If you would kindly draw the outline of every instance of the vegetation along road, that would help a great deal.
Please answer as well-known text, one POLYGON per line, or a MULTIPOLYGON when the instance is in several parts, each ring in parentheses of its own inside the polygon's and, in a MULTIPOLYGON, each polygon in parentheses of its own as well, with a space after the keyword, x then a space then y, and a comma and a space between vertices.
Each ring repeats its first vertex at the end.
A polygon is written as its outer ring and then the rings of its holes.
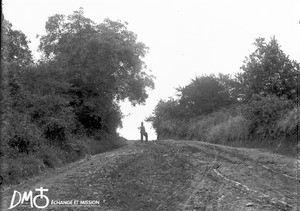
MULTIPOLYGON (((46 210, 239 210, 297 210, 297 200, 299 201, 297 194, 298 181, 297 176, 298 160, 256 149, 236 148, 194 141, 180 141, 166 140, 145 143, 130 141, 125 147, 109 152, 92 156, 90 160, 84 159, 40 176, 13 187, 2 189, 3 200, 1 204, 3 210, 9 208, 14 189, 21 193, 41 187, 49 189, 45 195, 50 199, 46 210), (68 201, 73 204, 58 204, 68 201), (76 199, 81 203, 74 205, 76 199), (87 204, 82 204, 84 200, 87 204)), ((29 210, 30 203, 16 205, 15 210, 29 210)))

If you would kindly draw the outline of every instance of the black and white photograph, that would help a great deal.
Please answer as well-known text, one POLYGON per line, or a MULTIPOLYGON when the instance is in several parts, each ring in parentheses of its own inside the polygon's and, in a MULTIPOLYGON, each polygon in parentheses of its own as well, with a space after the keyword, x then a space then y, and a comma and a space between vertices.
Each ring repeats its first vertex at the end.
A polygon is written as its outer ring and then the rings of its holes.
POLYGON ((300 22, 300 0, 295 0, 1 0, 1 85, 0 105, 1 111, 0 138, 0 210, 104 211, 300 211, 300 22))

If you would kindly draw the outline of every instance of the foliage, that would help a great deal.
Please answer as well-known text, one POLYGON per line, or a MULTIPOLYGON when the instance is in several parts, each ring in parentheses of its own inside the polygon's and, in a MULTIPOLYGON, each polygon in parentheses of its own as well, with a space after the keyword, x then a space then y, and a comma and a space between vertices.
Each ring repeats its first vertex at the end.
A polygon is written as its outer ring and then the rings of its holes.
POLYGON ((20 179, 38 173, 41 166, 52 168, 67 162, 72 162, 80 158, 87 153, 98 153, 118 147, 122 144, 116 132, 117 128, 121 126, 122 115, 119 105, 120 100, 129 99, 133 105, 144 103, 147 97, 147 89, 154 88, 153 77, 146 73, 146 66, 143 60, 149 49, 142 43, 137 41, 137 36, 127 29, 127 23, 106 19, 103 23, 97 24, 84 16, 82 9, 66 17, 62 15, 55 15, 49 18, 46 24, 46 35, 41 36, 40 50, 44 56, 40 61, 34 63, 28 45, 28 41, 26 37, 21 31, 13 30, 11 24, 3 18, 2 23, 1 68, 3 72, 3 82, 1 86, 1 136, 2 136, 0 157, 11 161, 11 168, 7 168, 2 174, 7 183, 15 182, 20 179))
POLYGON ((27 38, 24 33, 18 30, 13 30, 12 28, 12 24, 8 21, 4 19, 2 20, 1 29, 1 62, 6 63, 14 63, 15 65, 22 66, 26 66, 32 63, 32 56, 28 46, 28 42, 27 38))
POLYGON ((211 128, 217 125, 226 121, 230 116, 229 112, 226 109, 214 112, 209 115, 205 115, 190 119, 188 124, 187 129, 188 138, 193 139, 204 141, 207 141, 207 136, 211 128))
POLYGON ((47 34, 41 37, 40 50, 44 53, 45 61, 52 61, 61 68, 64 73, 64 78, 71 85, 67 93, 70 98, 70 105, 73 107, 76 118, 89 134, 96 130, 103 129, 108 132, 115 131, 117 127, 121 125, 121 114, 117 102, 128 98, 133 105, 143 103, 147 97, 146 88, 154 88, 153 77, 147 74, 144 70, 146 66, 142 59, 146 55, 148 48, 142 43, 137 41, 137 36, 126 28, 127 23, 106 19, 103 23, 97 24, 85 17, 82 9, 66 17, 63 15, 55 15, 49 18, 46 24, 46 30, 47 34))
POLYGON ((245 140, 246 141, 259 137, 263 140, 271 137, 275 138, 283 132, 286 136, 295 135, 299 125, 299 119, 297 116, 299 108, 295 105, 298 99, 299 87, 299 63, 291 59, 281 49, 276 39, 272 38, 270 42, 266 43, 264 38, 258 38, 255 42, 256 49, 250 56, 246 58, 242 67, 242 72, 237 73, 233 79, 230 75, 219 74, 217 77, 215 75, 201 76, 195 78, 187 86, 177 88, 179 100, 173 101, 160 101, 149 119, 152 123, 157 134, 172 137, 194 139, 222 143, 245 140))
POLYGON ((248 133, 249 121, 244 117, 240 115, 239 116, 235 116, 235 117, 231 116, 225 121, 211 127, 207 135, 207 141, 214 143, 222 143, 222 144, 235 141, 245 141, 248 137, 248 133))
POLYGON ((240 79, 243 85, 244 89, 244 95, 246 100, 250 99, 255 95, 260 95, 264 96, 271 95, 275 95, 278 97, 286 96, 288 99, 296 101, 297 97, 297 93, 299 93, 299 80, 298 80, 300 68, 299 63, 293 60, 290 60, 288 56, 282 51, 274 36, 269 43, 266 43, 264 38, 257 38, 254 44, 257 49, 244 61, 244 65, 240 68, 244 71, 240 75, 240 79))
POLYGON ((195 116, 212 113, 212 112, 217 110, 223 107, 227 107, 232 104, 237 102, 236 94, 234 93, 234 89, 231 85, 235 85, 233 80, 228 76, 222 75, 220 74, 219 78, 213 75, 197 77, 192 80, 190 84, 182 88, 181 87, 177 89, 180 98, 179 101, 180 105, 184 108, 188 115, 195 116))
POLYGON ((38 148, 42 140, 42 135, 40 129, 30 121, 30 119, 28 115, 20 113, 16 111, 12 111, 12 112, 3 117, 4 121, 1 130, 2 137, 1 146, 2 144, 1 151, 1 156, 10 157, 15 157, 23 153, 29 154, 31 152, 35 152, 38 148))
POLYGON ((277 127, 279 131, 279 132, 283 132, 286 136, 291 136, 297 134, 297 132, 299 136, 300 115, 300 106, 297 106, 291 110, 280 119, 277 123, 277 127))
POLYGON ((147 97, 146 90, 147 87, 153 88, 154 84, 152 80, 152 76, 148 75, 143 69, 147 67, 141 59, 146 55, 148 48, 142 43, 137 41, 137 36, 132 32, 127 29, 126 25, 118 21, 112 21, 106 18, 103 23, 97 25, 84 16, 82 8, 67 17, 63 15, 56 15, 49 18, 46 24, 46 28, 47 34, 41 37, 40 50, 44 52, 46 59, 51 59, 58 62, 66 70, 66 77, 71 84, 80 89, 84 88, 109 100, 123 100, 127 98, 134 104, 143 103, 147 97))
POLYGON ((271 96, 265 96, 267 97, 258 96, 246 105, 245 110, 245 115, 247 119, 251 122, 250 127, 250 133, 257 131, 258 133, 262 133, 266 135, 274 133, 274 130, 278 120, 289 110, 291 109, 293 105, 292 101, 288 100, 284 98, 279 98, 273 95, 271 96))
POLYGON ((24 65, 21 60, 20 64, 18 59, 10 63, 4 60, 3 60, 1 64, 3 69, 3 73, 4 77, 1 85, 1 124, 1 139, 2 137, 1 146, 1 157, 16 157, 19 155, 24 153, 27 154, 35 152, 38 148, 40 144, 43 139, 42 134, 39 128, 31 122, 30 117, 26 109, 30 104, 30 94, 24 87, 20 79, 24 65))
POLYGON ((152 115, 147 118, 146 121, 151 122, 153 127, 154 128, 156 132, 158 137, 160 137, 163 135, 170 134, 174 132, 172 128, 176 125, 174 122, 178 120, 180 122, 185 121, 181 118, 185 115, 184 111, 180 106, 178 101, 171 98, 172 99, 170 99, 166 101, 160 100, 156 106, 154 110, 152 115))

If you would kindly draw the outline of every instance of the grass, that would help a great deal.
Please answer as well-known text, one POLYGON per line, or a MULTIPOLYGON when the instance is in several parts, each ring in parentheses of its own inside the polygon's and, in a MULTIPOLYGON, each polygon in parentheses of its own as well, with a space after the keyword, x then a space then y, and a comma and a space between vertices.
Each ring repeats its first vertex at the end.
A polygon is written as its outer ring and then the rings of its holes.
POLYGON ((283 132, 286 135, 292 135, 297 133, 298 131, 299 126, 300 122, 300 106, 298 106, 293 109, 280 119, 277 124, 277 129, 279 132, 283 132))
POLYGON ((297 133, 299 133, 300 113, 300 105, 290 110, 275 121, 274 125, 265 125, 267 126, 260 125, 253 131, 251 124, 251 120, 245 117, 243 109, 238 107, 234 109, 222 109, 220 110, 205 116, 200 116, 183 121, 177 120, 169 120, 162 122, 161 126, 163 133, 163 138, 183 139, 204 141, 209 142, 228 145, 262 148, 269 149, 269 150, 286 154, 294 154, 297 143, 297 133))
POLYGON ((246 120, 243 116, 239 115, 239 116, 232 117, 232 116, 228 117, 228 119, 224 121, 209 128, 209 131, 207 135, 207 141, 214 143, 219 143, 223 144, 227 142, 240 141, 244 140, 247 138, 248 134, 249 121, 246 120))
POLYGON ((42 145, 33 153, 28 154, 24 153, 17 156, 9 156, 1 158, 1 175, 3 178, 3 184, 6 185, 15 184, 19 184, 23 180, 34 176, 40 174, 53 168, 59 167, 65 164, 73 162, 82 158, 87 154, 96 154, 108 151, 125 145, 125 141, 121 138, 116 135, 110 135, 102 133, 96 135, 93 137, 80 136, 82 137, 75 136, 69 137, 65 144, 62 146, 47 144, 42 145))

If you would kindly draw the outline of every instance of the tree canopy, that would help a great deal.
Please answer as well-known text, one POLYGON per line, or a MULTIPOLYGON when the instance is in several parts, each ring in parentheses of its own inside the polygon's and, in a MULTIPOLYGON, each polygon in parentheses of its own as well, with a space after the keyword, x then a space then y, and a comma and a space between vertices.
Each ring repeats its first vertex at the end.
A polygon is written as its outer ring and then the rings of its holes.
POLYGON ((85 16, 82 8, 68 16, 61 15, 57 14, 48 18, 46 25, 46 35, 41 36, 41 42, 39 48, 44 56, 44 62, 51 63, 60 69, 66 82, 70 84, 70 88, 67 95, 71 97, 71 104, 74 109, 77 119, 84 127, 92 130, 104 128, 108 131, 114 131, 121 123, 121 113, 118 105, 118 101, 127 99, 134 105, 144 103, 148 96, 147 92, 147 88, 154 89, 153 76, 148 74, 146 65, 143 60, 149 50, 144 43, 137 41, 137 35, 127 29, 127 23, 106 19, 101 23, 97 24, 85 16))
POLYGON ((187 115, 189 114, 193 116, 208 114, 213 112, 222 107, 225 107, 237 101, 236 97, 233 91, 235 86, 234 80, 227 76, 220 74, 219 77, 213 75, 197 77, 191 81, 191 83, 184 87, 180 87, 176 90, 179 92, 178 96, 180 97, 179 102, 182 107, 187 111, 187 115))
POLYGON ((111 100, 123 100, 127 98, 134 104, 139 104, 144 102, 147 97, 146 88, 154 88, 153 77, 145 72, 146 66, 143 60, 149 49, 142 43, 137 41, 137 35, 127 29, 127 23, 105 19, 103 23, 97 24, 85 17, 82 9, 66 17, 63 15, 55 15, 49 18, 46 24, 46 30, 47 34, 41 37, 40 50, 44 53, 45 59, 49 59, 58 62, 61 67, 63 67, 67 78, 74 86, 85 87, 111 100))
POLYGON ((278 96, 278 97, 285 96, 289 99, 294 100, 297 98, 297 88, 299 94, 299 81, 297 81, 299 77, 300 69, 299 63, 295 61, 290 59, 281 49, 275 37, 273 37, 268 44, 264 38, 260 38, 256 39, 254 45, 256 46, 256 50, 246 58, 242 67, 241 66, 242 72, 240 78, 243 85, 245 98, 249 99, 257 94, 259 95, 266 96, 272 94, 278 96))
MULTIPOLYGON (((193 122, 197 119, 203 119, 206 115, 208 123, 211 114, 220 111, 235 116, 239 111, 241 116, 239 120, 246 119, 249 131, 244 131, 246 135, 250 130, 251 136, 256 132, 266 135, 273 134, 277 127, 279 119, 299 102, 300 80, 300 65, 295 60, 291 60, 283 51, 274 36, 268 43, 264 38, 260 38, 256 39, 254 44, 256 48, 244 61, 240 72, 233 77, 225 74, 213 75, 206 75, 198 76, 194 79, 186 86, 177 88, 178 94, 178 100, 160 101, 155 108, 152 115, 148 119, 152 124, 158 135, 164 134, 171 135, 185 135, 194 130, 193 122), (191 129, 184 129, 189 124, 191 129)), ((201 128, 204 123, 199 120, 198 127, 201 128)), ((232 118, 228 123, 232 122, 232 118)))
POLYGON ((32 55, 30 50, 29 49, 28 44, 29 42, 25 34, 19 30, 16 30, 12 29, 12 24, 8 21, 4 19, 2 20, 1 35, 2 39, 1 40, 1 61, 7 64, 11 64, 13 63, 18 66, 26 66, 32 63, 32 55))
POLYGON ((1 65, 5 73, 1 91, 2 119, 5 124, 1 128, 4 140, 3 147, 9 156, 32 152, 33 153, 39 146, 47 144, 63 147, 69 146, 71 136, 99 137, 99 134, 115 135, 117 128, 121 126, 122 115, 119 104, 120 101, 127 99, 134 105, 144 103, 148 96, 147 91, 154 88, 153 76, 149 74, 145 63, 143 59, 148 52, 148 48, 144 43, 137 41, 137 35, 127 28, 127 23, 106 19, 101 23, 96 23, 84 16, 83 8, 68 16, 57 14, 49 17, 45 25, 46 31, 45 35, 40 36, 39 50, 43 56, 41 60, 34 62, 28 46, 28 41, 25 35, 20 31, 12 29, 12 25, 6 20, 2 19, 2 26, 1 65))

